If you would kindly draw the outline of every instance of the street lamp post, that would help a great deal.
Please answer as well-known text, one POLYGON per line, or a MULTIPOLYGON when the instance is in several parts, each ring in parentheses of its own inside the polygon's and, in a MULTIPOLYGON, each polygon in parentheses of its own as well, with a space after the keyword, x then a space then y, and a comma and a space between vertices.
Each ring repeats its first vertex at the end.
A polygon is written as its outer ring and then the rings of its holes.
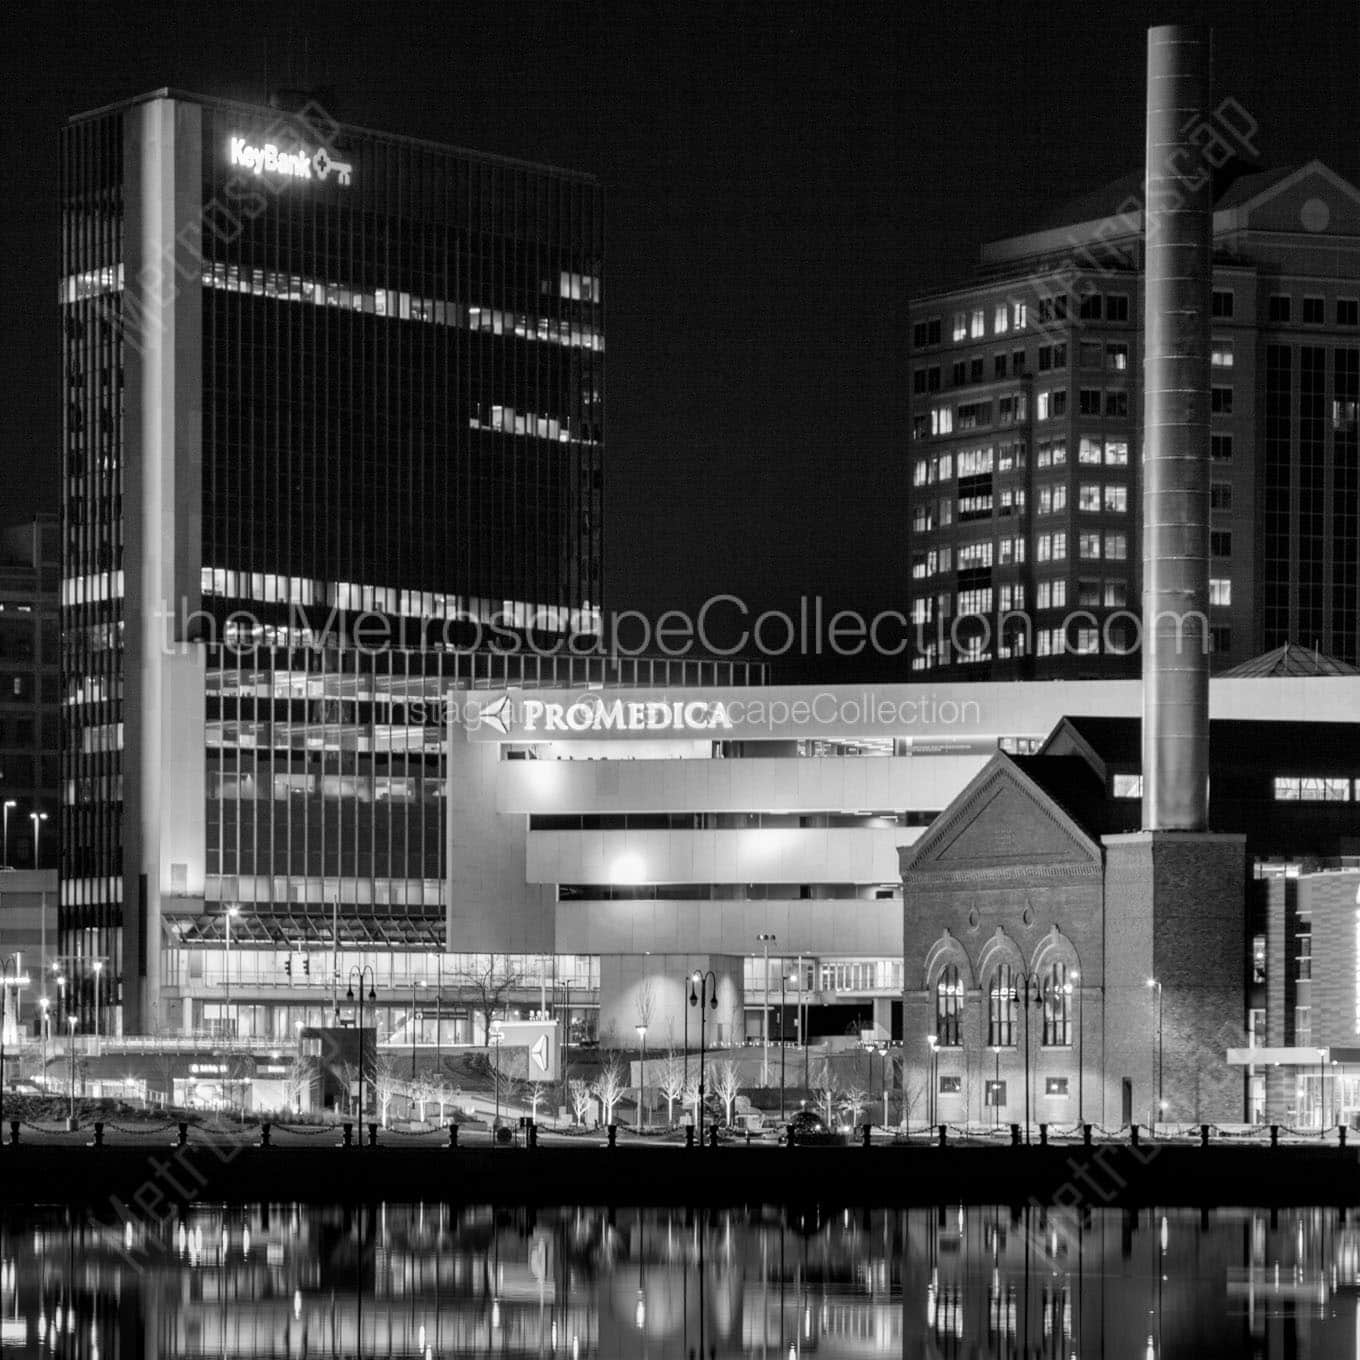
POLYGON ((1163 1098, 1162 1068, 1163 1062, 1163 986, 1158 978, 1148 978, 1146 986, 1155 991, 1157 1006, 1157 1030, 1155 1070, 1156 1096, 1150 1123, 1153 1136, 1155 1137, 1158 1118, 1160 1114, 1163 1098))
POLYGON ((75 1103, 76 1060, 74 1036, 78 1021, 78 1017, 74 1015, 67 1015, 68 1031, 68 1049, 70 1076, 69 1083, 69 1108, 68 1123, 73 1128, 76 1120, 75 1103))
POLYGON ((717 1009, 717 979, 712 969, 705 972, 696 971, 692 976, 689 1005, 699 1007, 700 1055, 700 1065, 698 1095, 698 1131, 699 1145, 703 1147, 704 1104, 706 1091, 705 1080, 706 1033, 707 1009, 717 1009))
POLYGON ((34 846, 34 870, 40 869, 40 839, 41 823, 48 821, 48 814, 44 812, 30 812, 29 816, 33 832, 34 846))
POLYGON ((786 1084, 786 1054, 787 1050, 786 1033, 786 978, 782 957, 780 963, 780 999, 781 1003, 779 1032, 780 1044, 780 1117, 782 1125, 785 1118, 786 1084))
POLYGON ((50 1034, 50 1000, 44 996, 39 999, 40 1021, 40 1034, 42 1042, 43 1084, 44 1092, 48 1087, 48 1045, 50 1034))
POLYGON ((938 1076, 938 1036, 932 1033, 927 1038, 929 1053, 928 1063, 927 1124, 929 1128, 934 1125, 937 1096, 938 1076))
POLYGON ((500 1126, 500 1087, 499 1054, 504 1038, 503 1031, 497 1026, 489 1032, 488 1038, 496 1053, 496 1057, 493 1068, 495 1095, 495 1114, 491 1136, 493 1146, 495 1145, 500 1126))
POLYGON ((8 799, 3 802, 3 832, 4 866, 7 870, 10 866, 9 839, 8 827, 10 810, 17 806, 17 801, 13 799, 8 799))
POLYGON ((236 904, 226 907, 225 916, 225 947, 224 1022, 228 1038, 232 1033, 231 1010, 231 925, 233 918, 239 914, 240 908, 236 904))
POLYGON ((376 1002, 375 982, 377 978, 372 964, 352 966, 349 975, 346 998, 353 1003, 356 999, 354 985, 356 977, 359 985, 357 997, 359 1054, 358 1097, 358 1108, 360 1128, 359 1144, 363 1145, 363 1132, 362 1128, 365 1110, 364 1026, 363 1022, 365 998, 364 983, 366 976, 369 984, 367 998, 370 1003, 376 1002))
POLYGON ((95 982, 94 991, 94 1044, 96 1056, 101 1052, 100 1025, 100 1009, 101 991, 100 987, 103 964, 103 960, 95 960, 92 964, 95 982))
POLYGON ((646 1040, 647 1028, 646 1024, 638 1024, 635 1029, 639 1036, 641 1048, 640 1057, 638 1113, 639 1128, 646 1128, 646 1106, 645 1102, 646 1084, 646 1040))
POLYGON ((769 944, 777 941, 777 934, 762 931, 757 937, 763 946, 762 1003, 762 1045, 763 1049, 762 1068, 762 1086, 768 1086, 769 1010, 769 944))
POLYGON ((1064 987, 1064 991, 1067 996, 1076 998, 1076 1011, 1078 1062, 1078 1125, 1084 1124, 1084 1037, 1080 982, 1080 971, 1074 970, 1064 987))
POLYGON ((1019 983, 1019 994, 1017 998, 1021 1001, 1023 1018, 1025 1138, 1026 1146, 1031 1143, 1031 1075, 1029 1015, 1030 1004, 1040 1009, 1044 1003, 1041 981, 1035 974, 1021 973, 1016 975, 1019 983))
POLYGON ((18 954, 10 954, 0 961, 0 1125, 3 1125, 3 1105, 5 1046, 8 1015, 9 989, 12 985, 15 990, 15 1007, 16 1027, 20 1006, 19 989, 27 984, 27 977, 21 974, 22 961, 18 954), (14 972, 11 978, 11 966, 14 972))
POLYGON ((415 1082, 417 1057, 416 1052, 416 1027, 417 1023, 416 1016, 416 993, 418 988, 424 985, 422 979, 413 979, 412 983, 411 1030, 411 1079, 415 1082))
POLYGON ((805 1092, 810 1088, 808 1035, 809 1019, 808 1007, 804 997, 804 974, 803 957, 800 953, 797 957, 798 987, 797 998, 800 1018, 799 1023, 799 1037, 804 1053, 804 1088, 805 1092))

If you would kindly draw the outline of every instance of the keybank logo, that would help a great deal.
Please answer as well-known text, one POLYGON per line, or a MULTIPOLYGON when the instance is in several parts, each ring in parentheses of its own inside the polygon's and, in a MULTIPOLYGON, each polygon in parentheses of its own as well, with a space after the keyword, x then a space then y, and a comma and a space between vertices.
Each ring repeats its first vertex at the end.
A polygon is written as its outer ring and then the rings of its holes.
POLYGON ((349 186, 353 169, 352 163, 337 160, 322 146, 312 152, 304 144, 293 151, 283 150, 271 142, 260 145, 249 144, 244 137, 232 137, 229 141, 229 161, 232 166, 244 169, 256 175, 275 175, 288 178, 323 181, 333 178, 340 186, 349 186))

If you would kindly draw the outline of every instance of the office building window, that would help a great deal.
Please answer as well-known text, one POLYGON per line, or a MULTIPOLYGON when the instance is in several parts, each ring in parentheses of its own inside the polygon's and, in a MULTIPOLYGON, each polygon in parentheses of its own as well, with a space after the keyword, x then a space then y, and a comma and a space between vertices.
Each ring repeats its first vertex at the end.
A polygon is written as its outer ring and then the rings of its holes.
POLYGON ((1006 334, 1009 329, 1009 309, 1005 302, 997 304, 994 308, 993 330, 996 335, 1006 334))
POLYGON ((1025 329, 1027 325, 1027 304, 1023 301, 1012 301, 1012 329, 1017 331, 1025 329))
POLYGON ((1079 317, 1084 320, 1099 320, 1102 315, 1102 296, 1098 293, 1088 293, 1081 296, 1079 307, 1079 317))
POLYGON ((1099 533, 1081 533, 1079 537, 1079 557, 1083 560, 1099 560, 1101 555, 1101 539, 1099 533))
POLYGON ((1231 578, 1210 578, 1209 601, 1211 605, 1227 607, 1231 605, 1231 578))
POLYGON ((1067 1047, 1071 1045, 1072 1037, 1070 1006, 1072 987, 1068 979, 1068 972, 1066 963, 1057 962, 1051 965, 1041 975, 1041 988, 1043 999, 1043 1030, 1042 1043, 1044 1047, 1067 1047))
POLYGON ((951 386, 958 386, 964 385, 966 381, 967 369, 966 361, 962 360, 955 360, 951 366, 951 386))
POLYGON ((1226 461, 1231 460, 1233 453, 1233 445, 1232 436, 1227 434, 1213 434, 1211 438, 1211 458, 1216 461, 1226 461))
POLYGON ((1104 586, 1103 605, 1108 608, 1122 608, 1127 606, 1128 600, 1128 583, 1122 580, 1112 579, 1105 581, 1104 586))
POLYGON ((1105 397, 1105 417, 1110 418, 1126 418, 1129 412, 1128 401, 1129 393, 1125 390, 1107 390, 1105 397))
POLYGON ((1069 1079, 1065 1076, 1047 1076, 1045 1080, 1045 1096, 1063 1098, 1069 1096, 1069 1079))
POLYGON ((1128 488, 1122 485, 1114 484, 1107 484, 1104 488, 1104 510, 1108 513, 1125 513, 1127 509, 1128 488))
POLYGON ((996 378, 1005 378, 1007 371, 1007 355, 1003 352, 994 356, 994 371, 993 376, 996 378))
POLYGON ((1210 544, 1211 554, 1216 557, 1231 557, 1232 545, 1232 535, 1230 530, 1211 530, 1210 537, 1210 544))
POLYGON ((1102 366, 1103 358, 1103 350, 1100 342, 1081 342, 1079 349, 1079 365, 1083 368, 1098 368, 1102 366))
POLYGON ((970 338, 982 338, 985 334, 985 309, 980 307, 972 310, 971 315, 969 332, 970 338))
POLYGON ((1274 780, 1274 798, 1278 801, 1341 802, 1351 801, 1351 780, 1344 778, 1313 776, 1276 776, 1274 780))
POLYGON ((1234 293, 1230 290, 1221 290, 1215 289, 1212 293, 1212 317, 1222 319, 1231 319, 1234 314, 1234 293))
POLYGON ((1017 376, 1022 375, 1026 369, 1026 352, 1023 350, 1012 351, 1011 362, 1012 375, 1017 376))
POLYGON ((1128 322, 1130 313, 1130 303, 1128 295, 1118 294, 1105 295, 1105 310, 1106 320, 1117 322, 1128 322))
POLYGON ((1233 389, 1229 387, 1214 386, 1211 390, 1211 410, 1214 415, 1230 415, 1233 410, 1233 389))
POLYGON ((1036 449, 1036 468, 1044 468, 1066 465, 1066 445, 1064 440, 1040 441, 1036 449))
POLYGON ((1101 488, 1099 484, 1082 483, 1079 487, 1078 507, 1081 512, 1099 512, 1101 508, 1101 488))
POLYGON ((960 1046, 962 1041, 961 1030, 962 1007, 964 990, 958 966, 950 963, 942 971, 936 985, 936 1040, 939 1047, 951 1048, 960 1046))
POLYGON ((989 991, 988 1045, 995 1048, 1014 1047, 1016 1043, 1016 989, 1011 964, 1002 964, 994 972, 989 991))
POLYGON ((1281 295, 1277 294, 1269 296, 1267 313, 1269 322, 1276 324, 1288 324, 1291 319, 1291 295, 1281 295))
POLYGON ((1228 653, 1231 649, 1231 628, 1226 625, 1213 625, 1210 629, 1210 651, 1216 654, 1228 653))
POLYGON ((1064 368, 1067 363, 1067 347, 1065 343, 1040 346, 1038 352, 1038 367, 1040 372, 1064 368))
POLYGON ((1107 560, 1116 561, 1128 560, 1127 536, 1122 533, 1107 533, 1104 537, 1104 555, 1107 560))
POLYGON ((983 381, 984 377, 984 360, 981 356, 973 358, 970 362, 970 366, 969 371, 970 381, 975 383, 983 381))
POLYGON ((1232 507, 1232 483, 1220 481, 1212 481, 1210 488, 1210 509, 1216 511, 1230 511, 1232 507))
POLYGON ((1360 299, 1352 298, 1338 298, 1336 305, 1336 325, 1354 327, 1360 325, 1360 299))
POLYGON ((1310 325, 1319 326, 1325 324, 1325 298, 1317 296, 1305 296, 1302 300, 1302 321, 1304 325, 1310 325))
POLYGON ((1102 441, 1096 437, 1082 436, 1079 443, 1079 463, 1089 465, 1101 465, 1103 458, 1102 441))
POLYGON ((1123 372, 1128 370, 1129 364, 1129 344, 1120 343, 1118 344, 1108 344, 1105 349, 1105 367, 1112 371, 1123 372))
POLYGON ((1037 514, 1044 515, 1061 512, 1066 509, 1067 501, 1067 487, 1065 483, 1042 485, 1038 491, 1037 514))
POLYGON ((1141 774, 1117 774, 1113 775, 1113 796, 1117 798, 1140 799, 1143 793, 1143 782, 1141 774))
POLYGON ((1094 416, 1098 417, 1101 413, 1101 402, 1102 394, 1100 389, 1088 389, 1084 388, 1079 390, 1078 414, 1084 416, 1094 416))
POLYGON ((1127 440, 1106 440, 1105 445, 1105 465, 1110 466, 1126 466, 1128 462, 1129 448, 1127 440))
POLYGON ((1213 340, 1211 350, 1211 367, 1221 369, 1233 368, 1234 364, 1234 351, 1233 342, 1228 340, 1213 340))

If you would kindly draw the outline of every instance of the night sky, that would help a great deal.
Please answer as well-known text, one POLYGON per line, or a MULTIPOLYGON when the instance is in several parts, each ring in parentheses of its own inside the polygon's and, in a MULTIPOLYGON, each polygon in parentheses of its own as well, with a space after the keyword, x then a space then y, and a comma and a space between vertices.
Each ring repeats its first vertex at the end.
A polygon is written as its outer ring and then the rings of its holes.
POLYGON ((0 407, 0 519, 59 506, 57 128, 66 115, 166 84, 261 103, 272 86, 330 86, 329 108, 348 122, 589 171, 605 184, 608 205, 607 604, 657 613, 730 591, 759 608, 795 608, 800 594, 823 595, 828 609, 905 607, 906 298, 965 274, 980 242, 1018 230, 1057 203, 1141 165, 1145 27, 1201 14, 1216 26, 1216 84, 1257 118, 1267 165, 1319 156, 1345 176, 1360 180, 1360 5, 1004 3, 585 4, 466 0, 418 4, 105 3, 8 5, 3 143, 5 304, 0 323, 5 391, 0 407))

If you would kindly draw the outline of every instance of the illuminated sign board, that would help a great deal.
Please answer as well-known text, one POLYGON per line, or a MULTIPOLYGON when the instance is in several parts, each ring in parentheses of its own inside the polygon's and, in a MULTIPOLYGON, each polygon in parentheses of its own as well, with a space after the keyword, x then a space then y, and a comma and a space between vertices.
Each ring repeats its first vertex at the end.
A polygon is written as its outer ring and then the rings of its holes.
POLYGON ((324 181, 332 179, 342 187, 350 184, 353 171, 353 163, 336 160, 323 146, 310 151, 304 143, 293 149, 285 149, 272 142, 252 145, 244 137, 234 136, 229 139, 228 156, 230 165, 260 176, 268 175, 294 179, 324 181))
POLYGON ((522 1062, 507 1052, 502 1064, 505 1069, 514 1068, 507 1074, 532 1081, 554 1081, 558 1079, 558 1026, 552 1019, 531 1021, 500 1021, 492 1027, 493 1041, 496 1034, 500 1034, 499 1047, 504 1050, 524 1050, 522 1062))

